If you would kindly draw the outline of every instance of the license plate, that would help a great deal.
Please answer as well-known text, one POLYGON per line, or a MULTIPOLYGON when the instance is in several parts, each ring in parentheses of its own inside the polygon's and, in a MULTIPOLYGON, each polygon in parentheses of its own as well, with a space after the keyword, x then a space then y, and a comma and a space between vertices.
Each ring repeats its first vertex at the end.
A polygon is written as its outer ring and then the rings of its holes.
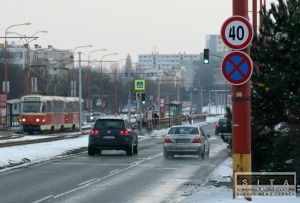
POLYGON ((177 138, 176 143, 189 143, 189 139, 178 139, 177 138))
POLYGON ((115 139, 115 136, 103 136, 103 139, 115 139))

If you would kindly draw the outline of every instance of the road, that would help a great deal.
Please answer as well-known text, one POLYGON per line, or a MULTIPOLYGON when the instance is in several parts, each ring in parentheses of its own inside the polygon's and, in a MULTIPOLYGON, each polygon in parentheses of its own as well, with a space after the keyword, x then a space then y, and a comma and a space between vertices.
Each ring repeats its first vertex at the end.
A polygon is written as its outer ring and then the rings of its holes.
POLYGON ((6 172, 0 173, 0 192, 1 202, 70 202, 74 203, 79 202, 128 202, 132 203, 151 202, 179 202, 195 188, 205 184, 208 176, 213 171, 216 166, 228 157, 225 149, 226 145, 219 136, 214 136, 214 124, 203 127, 204 131, 212 136, 209 139, 211 144, 210 153, 210 157, 203 160, 195 156, 177 156, 173 159, 165 160, 162 155, 163 136, 151 137, 140 141, 139 146, 139 154, 131 157, 126 155, 124 151, 103 151, 102 155, 94 156, 88 156, 86 152, 70 156, 66 158, 53 160, 38 164, 6 172))

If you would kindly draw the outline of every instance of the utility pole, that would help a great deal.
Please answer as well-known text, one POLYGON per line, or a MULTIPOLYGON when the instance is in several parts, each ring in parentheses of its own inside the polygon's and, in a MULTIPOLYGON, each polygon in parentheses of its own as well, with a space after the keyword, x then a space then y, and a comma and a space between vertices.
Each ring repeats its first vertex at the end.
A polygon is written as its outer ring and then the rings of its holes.
MULTIPOLYGON (((235 172, 251 172, 251 110, 251 106, 250 97, 251 99, 250 90, 250 82, 249 80, 243 84, 239 85, 232 85, 232 134, 233 166, 233 176, 235 177, 235 172)), ((233 16, 242 16, 249 19, 248 14, 248 0, 233 0, 233 16)), ((250 48, 249 46, 239 51, 243 52, 249 56, 250 54, 250 48)), ((236 198, 235 190, 233 190, 233 198, 236 198)), ((235 189, 235 182, 233 186, 235 189)), ((249 197, 246 199, 251 200, 249 197)))
POLYGON ((79 131, 82 132, 82 86, 81 82, 82 84, 81 79, 81 52, 78 52, 79 56, 79 131))

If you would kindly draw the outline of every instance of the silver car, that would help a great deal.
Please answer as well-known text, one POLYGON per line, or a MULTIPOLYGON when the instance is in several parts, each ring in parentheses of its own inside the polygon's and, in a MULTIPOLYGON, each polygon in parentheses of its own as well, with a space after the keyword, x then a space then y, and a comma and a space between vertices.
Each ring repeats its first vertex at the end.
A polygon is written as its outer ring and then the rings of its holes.
POLYGON ((204 131, 203 130, 200 126, 184 125, 178 125, 176 126, 172 126, 169 131, 167 135, 165 136, 163 148, 163 154, 165 159, 169 159, 170 157, 174 158, 174 155, 196 155, 203 159, 206 157, 209 157, 209 150, 210 144, 208 139, 211 135, 205 135, 204 131))

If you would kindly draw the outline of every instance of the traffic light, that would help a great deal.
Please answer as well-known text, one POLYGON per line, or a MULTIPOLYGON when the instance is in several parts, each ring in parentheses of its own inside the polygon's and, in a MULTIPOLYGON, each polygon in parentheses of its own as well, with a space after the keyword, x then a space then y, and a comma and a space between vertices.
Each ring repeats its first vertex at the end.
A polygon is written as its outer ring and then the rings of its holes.
POLYGON ((136 98, 139 100, 142 96, 142 93, 141 92, 137 92, 136 94, 136 98))
POLYGON ((145 93, 142 93, 141 98, 141 103, 144 104, 146 103, 146 100, 145 93))
POLYGON ((209 49, 204 49, 203 62, 205 64, 209 64, 209 49))

